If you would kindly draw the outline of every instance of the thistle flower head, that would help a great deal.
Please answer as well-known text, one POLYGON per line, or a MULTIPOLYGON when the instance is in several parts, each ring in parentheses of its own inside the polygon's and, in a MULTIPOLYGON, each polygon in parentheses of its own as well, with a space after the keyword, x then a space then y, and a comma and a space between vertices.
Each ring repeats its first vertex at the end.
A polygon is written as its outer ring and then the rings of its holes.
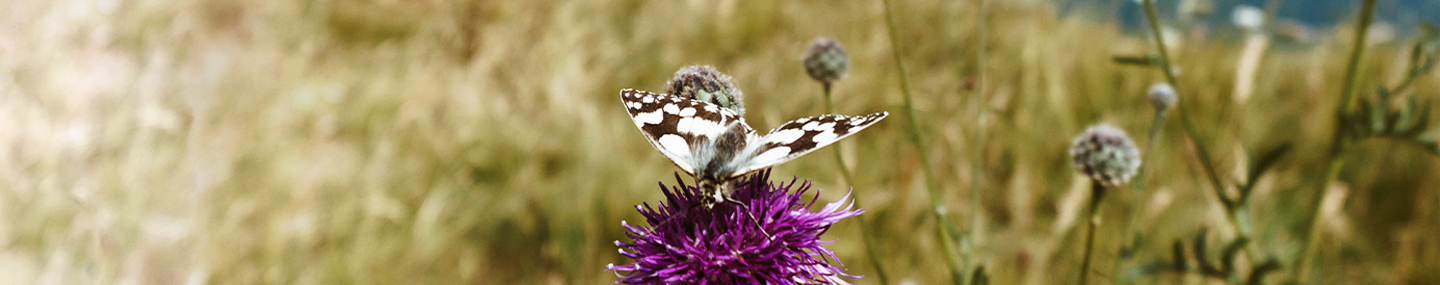
POLYGON ((652 207, 648 204, 636 207, 651 227, 636 227, 623 223, 631 243, 616 241, 622 255, 634 261, 627 265, 609 265, 608 269, 620 276, 616 283, 641 284, 849 284, 839 277, 859 278, 843 273, 833 252, 823 246, 831 241, 822 241, 819 237, 835 222, 861 214, 862 210, 854 209, 847 195, 839 201, 827 204, 817 211, 808 210, 816 203, 815 197, 807 200, 802 197, 811 185, 807 182, 797 184, 794 179, 788 184, 768 182, 768 170, 737 180, 732 198, 749 206, 722 203, 709 210, 694 206, 702 200, 698 187, 684 184, 677 174, 677 186, 668 189, 662 184, 667 200, 652 207))
POLYGON ((816 37, 810 44, 803 58, 803 63, 807 72, 811 78, 819 82, 826 84, 832 83, 844 77, 848 70, 848 56, 846 52, 839 42, 831 38, 825 37, 816 37))
POLYGON ((1174 89, 1169 84, 1163 83, 1157 83, 1149 87, 1148 92, 1148 97, 1151 103, 1158 112, 1164 112, 1175 106, 1178 102, 1178 98, 1174 89))
POLYGON ((679 96, 711 103, 731 110, 742 116, 744 116, 743 95, 730 76, 726 75, 707 65, 694 65, 680 68, 667 83, 667 94, 679 96))
POLYGON ((1084 133, 1074 138, 1069 154, 1072 158, 1074 168, 1088 176, 1093 180, 1107 187, 1122 185, 1129 181, 1136 173, 1141 163, 1138 150, 1133 142, 1124 131, 1107 124, 1100 124, 1089 127, 1084 133))

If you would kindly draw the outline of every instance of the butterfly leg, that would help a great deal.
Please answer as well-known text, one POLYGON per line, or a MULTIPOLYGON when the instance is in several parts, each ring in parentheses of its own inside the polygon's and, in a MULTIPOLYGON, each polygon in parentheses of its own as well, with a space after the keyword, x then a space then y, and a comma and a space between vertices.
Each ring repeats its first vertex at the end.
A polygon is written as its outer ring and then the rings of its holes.
POLYGON ((742 202, 734 199, 732 197, 724 196, 724 202, 735 205, 742 208, 744 212, 748 215, 753 224, 769 239, 773 239, 773 238, 758 221, 753 214, 749 206, 742 202))

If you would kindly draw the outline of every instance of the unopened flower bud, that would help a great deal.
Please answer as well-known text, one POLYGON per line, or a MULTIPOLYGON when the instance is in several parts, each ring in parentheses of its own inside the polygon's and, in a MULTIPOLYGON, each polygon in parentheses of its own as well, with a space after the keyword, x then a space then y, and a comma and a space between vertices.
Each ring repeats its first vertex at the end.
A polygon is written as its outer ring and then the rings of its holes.
POLYGON ((811 41, 803 59, 803 63, 809 76, 815 80, 827 84, 832 83, 844 77, 848 70, 848 55, 838 41, 827 37, 818 37, 811 41))
POLYGON ((1169 84, 1163 83, 1157 83, 1149 87, 1148 92, 1148 97, 1151 103, 1158 112, 1164 112, 1174 107, 1178 103, 1178 98, 1174 89, 1169 84))
POLYGON ((706 65, 694 65, 681 68, 667 84, 667 94, 689 98, 715 104, 733 111, 742 116, 744 115, 743 94, 736 86, 731 77, 719 72, 713 67, 706 65))

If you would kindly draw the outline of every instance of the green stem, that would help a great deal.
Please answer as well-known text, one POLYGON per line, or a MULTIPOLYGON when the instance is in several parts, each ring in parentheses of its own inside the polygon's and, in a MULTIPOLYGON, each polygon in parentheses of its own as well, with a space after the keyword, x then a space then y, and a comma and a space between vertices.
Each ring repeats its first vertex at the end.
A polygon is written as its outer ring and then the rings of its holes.
POLYGON ((1156 46, 1159 57, 1159 63, 1168 82, 1176 89, 1178 89, 1178 84, 1169 60, 1168 51, 1165 45, 1162 35, 1158 17, 1158 13, 1154 4, 1154 0, 1144 0, 1143 4, 1151 31, 1152 38, 1156 46))
POLYGON ((1092 254, 1096 228, 1100 221, 1099 211, 1105 190, 1104 186, 1098 181, 1092 179, 1092 190, 1091 201, 1089 210, 1087 232, 1080 277, 1079 284, 1084 285, 1088 284, 1088 277, 1091 267, 1091 258, 1092 254))
POLYGON ((955 235, 950 229, 951 222, 947 215, 946 209, 941 201, 940 191, 931 165, 928 150, 924 146, 920 136, 919 126, 897 37, 897 32, 890 0, 883 0, 889 38, 892 48, 892 53, 898 73, 904 101, 904 114, 908 123, 908 137, 919 153, 926 185, 927 193, 932 204, 932 213, 937 219, 936 231, 943 251, 942 255, 946 261, 954 284, 961 284, 966 280, 961 263, 955 255, 955 247, 952 243, 955 235))
MULTIPOLYGON (((1179 90, 1180 88, 1168 55, 1168 50, 1163 39, 1159 22, 1158 13, 1153 0, 1144 0, 1144 6, 1150 27, 1152 37, 1159 55, 1160 66, 1168 82, 1174 89, 1179 90)), ((1198 155, 1211 183, 1215 187, 1215 191, 1223 191, 1224 185, 1218 177, 1218 173, 1211 162, 1210 154, 1200 142, 1196 140, 1198 132, 1190 118, 1188 108, 1177 108, 1183 124, 1186 128, 1186 137, 1195 147, 1198 155)))
MULTIPOLYGON (((1248 212, 1244 211, 1244 201, 1229 203, 1224 192, 1226 187, 1219 176, 1210 153, 1201 142, 1197 140, 1198 132, 1190 116, 1189 108, 1177 108, 1181 120, 1185 128, 1187 140, 1195 147, 1196 154, 1212 186, 1214 195, 1225 207, 1227 220, 1236 230, 1239 237, 1248 238, 1251 234, 1248 220, 1242 221, 1242 219, 1248 219, 1248 212)), ((1167 80, 1175 90, 1180 88, 1168 55, 1168 51, 1161 33, 1158 14, 1153 0, 1143 0, 1144 8, 1151 30, 1151 34, 1159 54, 1159 61, 1167 80)), ((1252 262, 1256 261, 1256 255, 1249 245, 1242 249, 1247 258, 1252 262)))
POLYGON ((1348 110, 1357 88, 1358 88, 1359 70, 1359 66, 1363 60, 1364 51, 1366 47, 1366 42, 1368 35, 1368 28, 1372 20, 1376 0, 1365 0, 1362 4, 1360 22, 1355 28, 1356 37, 1355 42, 1348 59, 1346 75, 1341 104, 1336 112, 1343 112, 1348 110))
MULTIPOLYGON (((865 218, 857 216, 861 233, 861 237, 869 258, 873 266, 880 284, 888 284, 888 278, 876 245, 874 243, 874 239, 871 235, 870 228, 865 218)), ((830 147, 834 150, 835 157, 840 169, 844 182, 853 189, 854 181, 852 175, 842 154, 842 145, 838 143, 830 147)), ((822 82, 824 93, 826 114, 835 114, 831 93, 831 82, 822 82)), ((860 201, 860 195, 850 195, 855 204, 864 205, 860 201)))
POLYGON ((985 137, 983 120, 986 114, 985 99, 987 33, 986 22, 986 14, 987 8, 986 1, 979 0, 977 27, 979 39, 976 53, 977 69, 976 88, 972 99, 975 110, 975 132, 971 150, 972 162, 971 170, 972 174, 970 193, 971 205, 970 209, 971 223, 967 238, 961 248, 964 262, 967 266, 971 264, 970 260, 973 255, 973 250, 976 246, 976 238, 982 230, 980 226, 982 221, 979 210, 982 204, 980 198, 984 178, 983 167, 985 137))
MULTIPOLYGON (((1151 127, 1148 133, 1148 139, 1145 149, 1141 150, 1148 155, 1141 155, 1141 164, 1137 171, 1135 185, 1132 190, 1132 194, 1135 199, 1130 204, 1130 209, 1127 220, 1124 226, 1125 231, 1123 233, 1128 234, 1135 232, 1133 228, 1139 213, 1142 209, 1141 205, 1144 205, 1145 183, 1147 170, 1150 166, 1151 157, 1158 153, 1155 149, 1164 120, 1168 111, 1163 109, 1156 112, 1152 121, 1151 127)), ((1123 284, 1123 268, 1122 264, 1125 258, 1116 258, 1114 267, 1116 272, 1113 276, 1123 284)), ((1128 241, 1122 245, 1122 249, 1132 246, 1128 241)), ((1127 237, 1122 237, 1122 241, 1125 241, 1127 237)))
POLYGON ((1310 263, 1314 256, 1320 235, 1320 228, 1318 224, 1322 215, 1322 203, 1329 194, 1327 187, 1336 180, 1343 165, 1341 154, 1345 152, 1347 142, 1346 135, 1340 126, 1343 122, 1344 115, 1350 108, 1357 88, 1359 67, 1362 62, 1368 34, 1368 28, 1372 20, 1376 0, 1364 0, 1361 8, 1359 22, 1355 27, 1355 34, 1354 45, 1349 56, 1341 101, 1335 111, 1335 130, 1332 137, 1329 158, 1324 178, 1317 188, 1321 196, 1312 203, 1312 213, 1310 219, 1307 238, 1301 241, 1303 245, 1297 260, 1293 263, 1296 269, 1291 271, 1291 280, 1304 284, 1309 277, 1310 263))

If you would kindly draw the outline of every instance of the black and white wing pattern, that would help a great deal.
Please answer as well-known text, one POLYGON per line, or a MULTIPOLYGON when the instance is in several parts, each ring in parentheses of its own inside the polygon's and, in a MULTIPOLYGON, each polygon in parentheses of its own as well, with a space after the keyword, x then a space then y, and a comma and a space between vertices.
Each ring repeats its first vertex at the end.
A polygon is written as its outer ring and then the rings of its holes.
POLYGON ((687 173, 694 175, 703 162, 691 148, 700 146, 695 143, 712 140, 724 134, 731 125, 738 122, 746 133, 754 132, 744 124, 740 116, 732 111, 706 102, 670 95, 624 88, 621 92, 622 101, 631 118, 650 143, 666 157, 687 173))
POLYGON ((748 144, 747 152, 755 155, 736 169, 732 176, 737 176, 783 163, 830 144, 870 126, 889 115, 887 111, 860 116, 824 115, 802 118, 790 121, 771 130, 757 142, 752 142, 748 144))

